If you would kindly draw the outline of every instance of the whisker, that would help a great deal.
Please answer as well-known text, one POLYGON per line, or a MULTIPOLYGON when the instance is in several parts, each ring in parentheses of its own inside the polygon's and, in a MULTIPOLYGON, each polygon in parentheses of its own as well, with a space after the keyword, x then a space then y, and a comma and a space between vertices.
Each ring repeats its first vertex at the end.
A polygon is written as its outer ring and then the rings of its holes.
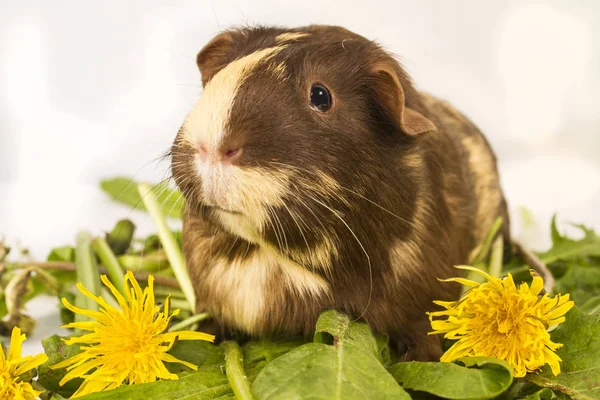
MULTIPOLYGON (((393 216, 403 222, 409 224, 413 229, 416 225, 411 221, 398 215, 390 210, 384 207, 380 204, 357 192, 344 186, 337 182, 340 188, 353 194, 365 200, 371 204, 377 207, 383 211, 393 216)), ((270 162, 273 164, 280 165, 287 168, 294 170, 302 174, 308 174, 313 176, 317 176, 315 172, 305 168, 302 168, 279 162, 270 162)), ((348 200, 338 194, 334 195, 341 201, 346 204, 348 204, 348 200)))
MULTIPOLYGON (((307 252, 311 253, 310 252, 310 247, 302 229, 300 225, 297 221, 294 215, 290 209, 283 203, 284 206, 290 216, 298 228, 300 233, 301 234, 306 245, 307 252)), ((308 281, 306 268, 301 268, 304 281, 306 287, 308 281)))
POLYGON ((372 299, 373 288, 373 284, 372 269, 371 260, 369 255, 359 238, 346 222, 339 214, 338 212, 319 200, 309 195, 312 200, 321 205, 333 213, 333 215, 341 221, 352 235, 361 248, 365 255, 367 259, 369 270, 370 287, 369 298, 364 310, 361 314, 356 320, 357 320, 363 317, 367 311, 372 299))

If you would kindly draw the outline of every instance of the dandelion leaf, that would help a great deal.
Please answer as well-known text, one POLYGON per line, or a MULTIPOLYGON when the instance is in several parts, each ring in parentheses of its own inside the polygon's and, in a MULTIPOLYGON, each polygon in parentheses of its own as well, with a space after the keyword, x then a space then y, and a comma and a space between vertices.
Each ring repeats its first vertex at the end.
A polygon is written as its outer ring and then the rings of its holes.
MULTIPOLYGON (((136 209, 145 210, 145 207, 138 192, 137 187, 138 183, 129 178, 121 177, 106 179, 101 182, 101 188, 106 193, 114 200, 136 209)), ((153 192, 156 194, 158 202, 164 215, 175 218, 182 218, 183 201, 181 193, 178 190, 170 188, 166 183, 160 183, 152 187, 153 192)))
POLYGON ((389 370, 402 387, 413 391, 424 392, 447 399, 458 399, 462 400, 475 399, 481 400, 488 399, 494 399, 508 389, 513 382, 512 370, 506 362, 492 358, 480 357, 459 358, 455 363, 425 362, 408 362, 394 364, 389 370))
POLYGON ((399 386, 378 360, 379 349, 376 341, 367 325, 363 323, 350 321, 348 317, 333 310, 329 310, 321 314, 317 324, 314 342, 303 345, 275 359, 264 367, 255 380, 252 386, 253 393, 256 399, 288 399, 292 398, 331 399, 410 399, 409 395, 399 386))
MULTIPOLYGON (((221 348, 207 341, 195 340, 187 340, 183 341, 178 341, 168 353, 180 360, 188 362, 197 366, 206 366, 220 364, 224 364, 224 356, 221 348)), ((180 363, 166 363, 165 366, 170 372, 178 374, 188 371, 192 371, 191 369, 180 363)))
POLYGON ((565 273, 556 280, 555 292, 564 294, 569 293, 571 298, 577 306, 581 307, 600 293, 600 266, 594 266, 582 261, 573 261, 564 263, 565 273))
POLYGON ((580 308, 581 311, 589 314, 594 315, 600 314, 600 296, 595 296, 593 297, 592 297, 586 302, 580 308))
MULTIPOLYGON (((577 306, 581 307, 600 293, 600 237, 592 230, 581 224, 571 224, 580 230, 583 236, 581 239, 575 240, 561 234, 558 230, 555 216, 551 224, 552 249, 538 255, 540 259, 547 263, 556 280, 555 292, 570 293, 571 299, 575 301, 577 306)), ((592 306, 591 311, 595 311, 592 306)))
POLYGON ((547 388, 540 388, 536 385, 524 384, 519 385, 525 385, 525 388, 516 392, 513 398, 521 400, 566 400, 570 399, 568 396, 560 392, 555 392, 547 388))
POLYGON ((582 312, 577 308, 573 308, 566 316, 566 321, 555 329, 551 334, 553 341, 565 345, 556 352, 562 358, 561 373, 555 377, 547 366, 540 373, 527 375, 526 379, 536 385, 565 393, 575 400, 588 400, 600 398, 600 317, 588 315, 582 312))
POLYGON ((245 369, 254 367, 258 363, 264 364, 269 363, 278 357, 306 343, 306 340, 300 339, 281 340, 266 338, 248 342, 242 347, 244 364, 245 369))
POLYGON ((80 352, 79 345, 66 345, 60 336, 53 335, 41 341, 45 351, 48 356, 48 361, 38 368, 38 383, 49 391, 57 393, 60 395, 68 398, 76 391, 84 380, 79 378, 71 380, 61 387, 59 384, 60 380, 67 374, 66 369, 50 369, 50 366, 74 356, 80 352))
POLYGON ((551 223, 551 228, 552 248, 544 253, 539 254, 540 260, 546 263, 551 263, 560 260, 566 260, 584 257, 600 257, 600 237, 592 230, 580 224, 572 224, 583 232, 584 236, 581 240, 574 240, 560 234, 557 227, 556 220, 556 216, 554 216, 551 223))
POLYGON ((75 262, 75 251, 74 247, 66 245, 64 246, 53 248, 47 258, 48 261, 75 262))
POLYGON ((233 392, 224 373, 221 365, 202 366, 197 371, 181 376, 179 380, 168 380, 132 385, 125 385, 113 390, 95 393, 78 398, 84 400, 131 400, 144 399, 177 400, 206 400, 232 398, 233 392))

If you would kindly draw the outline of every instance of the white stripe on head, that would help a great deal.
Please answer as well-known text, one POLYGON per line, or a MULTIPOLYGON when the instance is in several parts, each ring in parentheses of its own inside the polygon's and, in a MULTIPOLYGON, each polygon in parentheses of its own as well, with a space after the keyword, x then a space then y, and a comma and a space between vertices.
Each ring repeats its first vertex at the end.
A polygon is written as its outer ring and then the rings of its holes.
POLYGON ((270 59, 286 47, 282 45, 263 49, 233 61, 212 77, 205 87, 203 93, 186 117, 184 123, 184 138, 195 148, 200 140, 208 147, 217 150, 223 137, 226 124, 229 119, 237 92, 257 64, 270 59))
POLYGON ((287 33, 278 34, 280 35, 276 36, 276 40, 281 43, 282 42, 298 40, 299 39, 310 35, 309 33, 297 32, 285 32, 287 33))

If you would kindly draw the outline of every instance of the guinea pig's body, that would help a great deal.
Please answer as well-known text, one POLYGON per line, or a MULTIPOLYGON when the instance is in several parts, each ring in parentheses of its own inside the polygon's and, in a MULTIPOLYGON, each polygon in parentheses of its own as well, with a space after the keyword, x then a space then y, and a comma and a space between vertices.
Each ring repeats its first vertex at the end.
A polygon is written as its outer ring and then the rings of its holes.
POLYGON ((425 312, 435 309, 432 301, 457 299, 459 286, 437 280, 457 275, 453 265, 466 263, 498 215, 504 217, 504 234, 508 235, 508 216, 497 173, 495 157, 478 128, 448 104, 416 91, 399 64, 376 44, 340 27, 312 26, 291 30, 276 28, 248 28, 222 33, 197 55, 205 92, 186 118, 172 148, 172 173, 186 200, 183 235, 185 257, 196 291, 199 309, 208 311, 223 331, 240 331, 251 335, 310 334, 321 311, 332 307, 367 321, 376 332, 384 333, 413 359, 433 359, 440 355, 439 338, 426 335, 430 327, 425 312))

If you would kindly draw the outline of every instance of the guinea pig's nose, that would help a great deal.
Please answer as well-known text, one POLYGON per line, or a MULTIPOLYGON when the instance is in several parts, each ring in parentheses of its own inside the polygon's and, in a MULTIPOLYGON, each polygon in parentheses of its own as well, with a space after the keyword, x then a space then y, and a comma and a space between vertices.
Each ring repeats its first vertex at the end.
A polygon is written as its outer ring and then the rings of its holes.
POLYGON ((225 147, 224 149, 214 150, 211 149, 203 143, 199 143, 197 147, 199 157, 201 162, 205 163, 209 162, 212 163, 222 162, 221 163, 231 164, 238 160, 242 153, 242 147, 225 147))

